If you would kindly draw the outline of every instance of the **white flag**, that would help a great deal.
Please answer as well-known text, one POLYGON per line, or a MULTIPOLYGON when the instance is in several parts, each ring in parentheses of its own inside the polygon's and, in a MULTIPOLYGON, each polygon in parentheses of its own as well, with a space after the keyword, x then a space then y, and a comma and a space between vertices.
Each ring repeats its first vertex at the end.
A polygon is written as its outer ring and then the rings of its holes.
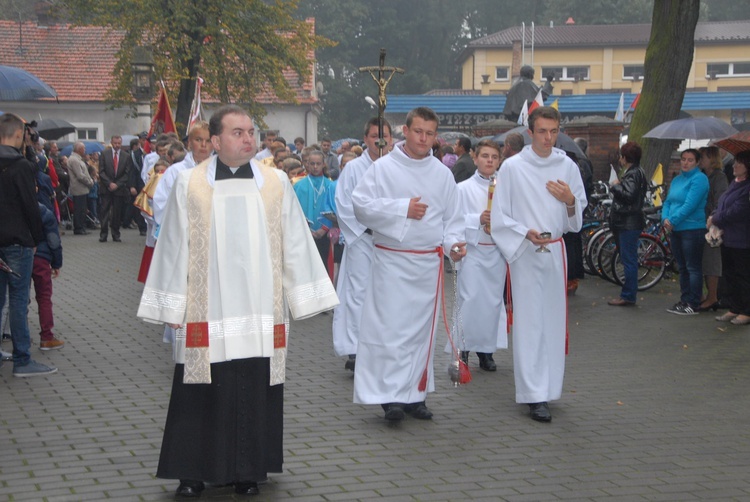
POLYGON ((620 100, 619 98, 619 103, 614 119, 618 121, 624 121, 624 93, 621 93, 620 100))
POLYGON ((527 127, 528 127, 528 100, 525 100, 517 122, 519 125, 523 125, 527 127))
POLYGON ((619 179, 616 171, 613 165, 610 164, 611 170, 611 171, 608 183, 610 186, 616 181, 619 179))

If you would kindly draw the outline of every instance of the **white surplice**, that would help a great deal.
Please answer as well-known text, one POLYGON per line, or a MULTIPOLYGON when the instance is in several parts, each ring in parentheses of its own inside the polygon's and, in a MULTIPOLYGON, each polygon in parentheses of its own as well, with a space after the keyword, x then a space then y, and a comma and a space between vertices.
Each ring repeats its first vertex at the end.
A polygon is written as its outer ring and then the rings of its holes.
POLYGON ((509 263, 513 304, 513 348, 516 401, 520 403, 534 403, 555 400, 561 397, 564 373, 567 320, 567 283, 565 249, 561 238, 563 233, 580 231, 582 223, 582 212, 586 205, 586 198, 578 167, 566 156, 564 151, 554 148, 548 157, 538 157, 529 144, 518 154, 506 160, 500 168, 491 215, 491 229, 492 237, 509 263), (568 184, 576 200, 574 216, 568 216, 566 205, 552 196, 546 188, 546 182, 561 180, 568 184), (536 253, 537 247, 525 238, 529 229, 550 232, 556 241, 548 245, 549 253, 536 253))
MULTIPOLYGON (((335 307, 339 301, 320 259, 301 208, 287 176, 281 171, 251 162, 254 178, 215 181, 216 156, 196 167, 179 174, 164 211, 162 228, 138 311, 138 318, 152 322, 182 324, 192 315, 186 310, 190 292, 207 287, 208 305, 203 305, 209 329, 209 353, 211 363, 255 357, 271 357, 271 385, 284 382, 286 347, 275 347, 274 327, 283 324, 288 329, 289 309, 294 319, 302 319, 335 307), (191 224, 195 219, 193 212, 202 202, 209 214, 210 227, 207 238, 191 243, 191 224), (206 264, 189 264, 190 257, 200 252, 207 245, 206 264), (203 277, 188 276, 189 267, 201 272, 203 277), (200 191, 189 187, 202 186, 200 191)), ((174 358, 177 363, 185 363, 185 326, 177 331, 174 343, 174 358)))
POLYGON ((336 184, 335 199, 338 223, 344 237, 345 245, 338 275, 337 292, 341 303, 334 311, 332 326, 333 345, 336 355, 341 356, 356 354, 363 306, 366 292, 369 283, 373 250, 372 236, 364 231, 368 228, 356 220, 352 200, 352 194, 358 182, 374 162, 366 150, 361 156, 347 163, 345 168, 341 173, 336 184))
POLYGON ((170 194, 179 174, 183 171, 195 167, 195 161, 192 152, 188 152, 185 158, 180 162, 175 163, 168 167, 160 180, 154 195, 152 204, 153 214, 153 218, 157 224, 161 225, 163 212, 170 194))
MULTIPOLYGON (((489 180, 482 177, 477 170, 470 178, 458 184, 459 200, 464 218, 467 247, 466 257, 456 264, 458 293, 461 310, 461 323, 464 339, 454 335, 454 340, 457 350, 492 353, 497 349, 504 349, 508 347, 507 327, 507 317, 503 296, 506 280, 507 264, 499 249, 480 223, 481 213, 487 209, 489 180)), ((449 343, 445 350, 450 352, 451 348, 449 343)), ((497 191, 492 200, 497 200, 497 191)))
POLYGON ((438 288, 443 255, 440 251, 449 252, 451 246, 464 240, 463 219, 458 202, 458 193, 451 171, 432 155, 419 160, 408 158, 399 143, 390 154, 376 161, 360 180, 351 197, 357 221, 373 231, 374 248, 371 278, 362 313, 354 381, 354 403, 377 404, 394 402, 413 403, 424 401, 428 392, 434 391, 433 364, 436 330, 441 319, 438 288), (422 220, 407 219, 409 202, 412 197, 421 197, 421 202, 429 205, 422 220), (418 385, 426 368, 428 377, 425 391, 419 391, 418 385))

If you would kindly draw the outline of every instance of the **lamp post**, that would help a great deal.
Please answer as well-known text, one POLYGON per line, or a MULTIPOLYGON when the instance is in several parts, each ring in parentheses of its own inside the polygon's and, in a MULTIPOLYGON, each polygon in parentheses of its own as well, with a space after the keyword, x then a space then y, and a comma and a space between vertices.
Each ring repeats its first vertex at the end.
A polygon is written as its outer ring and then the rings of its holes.
POLYGON ((131 68, 133 76, 133 82, 132 93, 137 102, 136 109, 137 131, 150 130, 151 120, 151 98, 153 97, 155 84, 154 75, 154 64, 152 48, 149 46, 137 46, 134 50, 131 68))

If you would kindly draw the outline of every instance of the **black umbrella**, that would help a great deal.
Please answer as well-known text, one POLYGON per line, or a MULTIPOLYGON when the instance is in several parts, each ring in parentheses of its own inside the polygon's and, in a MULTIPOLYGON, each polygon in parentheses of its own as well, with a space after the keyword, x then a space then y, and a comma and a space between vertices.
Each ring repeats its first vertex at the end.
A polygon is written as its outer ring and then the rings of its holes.
POLYGON ((72 124, 62 119, 44 119, 39 121, 36 129, 41 137, 47 140, 53 140, 58 139, 63 136, 72 133, 76 131, 76 127, 72 124))
POLYGON ((26 101, 44 98, 56 98, 57 94, 50 86, 34 75, 19 68, 0 65, 0 101, 26 101))
MULTIPOLYGON (((578 146, 571 137, 564 133, 560 132, 557 139, 555 146, 556 147, 568 152, 575 154, 578 159, 586 159, 588 158, 578 146)), ((527 126, 520 126, 504 133, 491 138, 501 145, 504 145, 505 137, 511 133, 520 133, 524 138, 524 144, 526 145, 531 144, 531 138, 527 126)))

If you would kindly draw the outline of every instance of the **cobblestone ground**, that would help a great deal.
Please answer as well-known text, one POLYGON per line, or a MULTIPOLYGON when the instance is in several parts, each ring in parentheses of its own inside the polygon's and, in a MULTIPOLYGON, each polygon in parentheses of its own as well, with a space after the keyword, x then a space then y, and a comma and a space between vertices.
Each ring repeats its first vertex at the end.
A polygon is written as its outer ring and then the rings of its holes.
MULTIPOLYGON (((552 404, 552 424, 531 422, 526 406, 515 404, 510 352, 497 352, 498 372, 482 372, 472 354, 473 383, 453 389, 446 374, 447 355, 437 355, 437 391, 427 400, 436 415, 432 421, 407 420, 395 426, 385 424, 380 407, 352 405, 352 375, 331 351, 330 314, 293 324, 285 398, 285 472, 271 476, 257 500, 386 500, 631 501, 750 500, 750 400, 746 389, 750 380, 750 328, 715 323, 713 314, 679 318, 664 311, 675 302, 676 283, 668 280, 640 296, 637 308, 612 308, 605 304, 619 289, 589 277, 570 301, 570 344, 563 398, 552 404)), ((144 239, 134 230, 124 230, 122 243, 98 243, 96 233, 86 236, 64 235, 65 264, 54 291, 56 334, 67 343, 61 351, 39 352, 35 301, 30 311, 34 359, 59 366, 58 374, 31 379, 12 378, 12 364, 6 362, 0 372, 0 500, 171 500, 177 482, 154 478, 173 369, 168 346, 161 343, 161 330, 134 318, 141 287, 135 280, 144 239)), ((209 488, 202 498, 234 500, 231 488, 209 488)))

